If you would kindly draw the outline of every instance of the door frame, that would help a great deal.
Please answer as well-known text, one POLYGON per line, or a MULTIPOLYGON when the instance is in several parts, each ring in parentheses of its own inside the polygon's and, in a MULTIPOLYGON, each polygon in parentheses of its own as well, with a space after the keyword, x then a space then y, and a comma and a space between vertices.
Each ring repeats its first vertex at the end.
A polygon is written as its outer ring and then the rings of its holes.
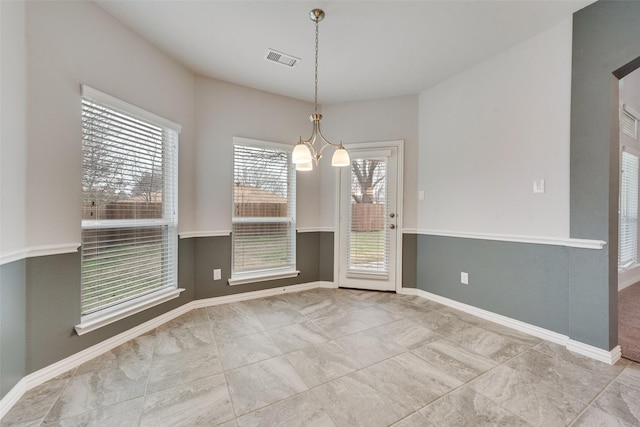
MULTIPOLYGON (((397 173, 396 210, 397 220, 396 225, 397 229, 396 238, 396 254, 395 261, 396 265, 395 284, 395 292, 399 294, 402 289, 402 250, 403 234, 404 166, 404 140, 390 140, 388 141, 366 142, 343 144, 347 150, 352 149, 381 149, 387 147, 392 147, 397 148, 397 173)), ((340 285, 340 242, 341 238, 340 233, 341 229, 340 224, 341 196, 341 176, 340 169, 336 167, 335 176, 335 198, 334 227, 334 283, 339 289, 340 285)))

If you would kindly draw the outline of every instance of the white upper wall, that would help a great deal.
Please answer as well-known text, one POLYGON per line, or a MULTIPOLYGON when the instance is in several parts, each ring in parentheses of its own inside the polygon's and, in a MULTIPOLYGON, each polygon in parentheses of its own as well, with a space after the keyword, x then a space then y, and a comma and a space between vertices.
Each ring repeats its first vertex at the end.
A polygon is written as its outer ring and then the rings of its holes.
POLYGON ((12 2, 0 1, 0 35, 2 58, 0 62, 0 92, 1 96, 0 105, 0 260, 6 257, 11 258, 13 254, 22 252, 26 245, 26 166, 26 99, 27 91, 26 68, 26 43, 25 4, 21 2, 12 2))
MULTIPOLYGON (((418 159, 418 95, 414 95, 351 103, 322 105, 323 120, 322 125, 323 133, 331 142, 341 141, 345 144, 364 142, 404 140, 404 209, 403 228, 412 229, 416 227, 418 159)), ((337 168, 330 167, 332 151, 329 151, 322 160, 321 228, 333 230, 335 219, 337 168)))
MULTIPOLYGON (((79 85, 83 83, 183 125, 180 141, 180 232, 205 233, 230 230, 232 178, 232 137, 237 136, 295 144, 299 136, 308 137, 312 104, 202 77, 197 77, 90 2, 20 2, 12 17, 26 6, 26 43, 16 38, 5 44, 6 34, 25 33, 21 19, 6 24, 9 5, 2 3, 2 105, 11 104, 14 110, 3 111, 2 144, 2 253, 27 247, 66 244, 80 241, 81 126, 79 85), (6 126, 10 114, 12 126, 6 126)), ((569 213, 569 127, 571 22, 567 21, 418 95, 323 106, 323 131, 328 138, 345 143, 405 139, 404 229, 430 229, 568 237, 569 213), (531 193, 533 179, 546 179, 547 192, 541 196, 531 193), (426 201, 417 201, 418 189, 425 191, 426 201)), ((310 173, 298 173, 298 227, 304 229, 334 229, 336 173, 325 158, 321 167, 310 173)))
POLYGON ((425 231, 434 230, 506 235, 542 236, 562 238, 569 238, 569 146, 572 21, 567 20, 478 65, 450 78, 420 94, 419 129, 420 137, 418 190, 425 191, 425 200, 418 203, 418 228, 425 231), (545 194, 532 194, 533 181, 545 179, 546 189, 545 194))
MULTIPOLYGON (((195 164, 196 176, 196 195, 194 204, 195 218, 195 228, 190 231, 204 235, 231 231, 233 177, 233 136, 290 144, 292 148, 300 136, 305 136, 312 128, 307 116, 313 111, 313 104, 203 77, 197 77, 195 96, 197 151, 195 164)), ((319 171, 297 173, 297 228, 314 228, 318 226, 319 210, 319 171)))
POLYGON ((80 84, 85 84, 182 125, 179 146, 179 230, 192 229, 193 218, 194 134, 194 75, 121 24, 91 2, 50 2, 27 2, 28 53, 27 142, 28 157, 27 202, 28 246, 56 245, 80 242, 81 232, 81 110, 80 84))

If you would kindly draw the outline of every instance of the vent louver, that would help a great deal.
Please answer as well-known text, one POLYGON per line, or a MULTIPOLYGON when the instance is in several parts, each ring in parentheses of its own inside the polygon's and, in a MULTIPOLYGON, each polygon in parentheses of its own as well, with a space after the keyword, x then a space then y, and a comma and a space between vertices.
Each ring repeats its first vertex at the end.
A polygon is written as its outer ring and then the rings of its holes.
POLYGON ((300 60, 300 59, 284 53, 276 51, 272 49, 268 49, 265 59, 291 68, 295 67, 300 60))

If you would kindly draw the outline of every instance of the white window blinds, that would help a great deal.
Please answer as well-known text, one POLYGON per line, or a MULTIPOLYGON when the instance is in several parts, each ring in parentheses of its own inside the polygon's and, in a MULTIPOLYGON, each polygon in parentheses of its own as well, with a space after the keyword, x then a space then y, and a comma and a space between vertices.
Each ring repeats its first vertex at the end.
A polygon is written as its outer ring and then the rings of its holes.
POLYGON ((165 120, 143 111, 118 100, 111 102, 112 97, 83 86, 82 111, 82 144, 83 164, 82 187, 82 230, 81 311, 84 316, 151 294, 158 290, 177 286, 177 149, 179 128, 168 127, 165 120))
POLYGON ((637 114, 629 107, 625 105, 621 111, 620 120, 620 128, 621 132, 634 139, 638 140, 638 133, 637 135, 638 127, 638 121, 637 114))
POLYGON ((295 232, 296 228, 295 217, 296 208, 295 199, 295 171, 290 160, 291 147, 289 146, 237 138, 238 143, 234 144, 234 177, 232 231, 233 259, 232 264, 232 277, 236 278, 244 276, 266 275, 277 272, 295 270, 295 232))
POLYGON ((389 270, 389 236, 387 222, 389 217, 386 186, 387 170, 387 157, 382 156, 374 158, 353 159, 351 163, 351 200, 349 218, 349 232, 347 238, 349 260, 347 264, 347 274, 354 273, 363 273, 387 275, 389 270))
POLYGON ((623 150, 621 158, 620 212, 619 237, 619 268, 625 268, 637 263, 638 245, 638 183, 639 161, 638 156, 623 150))

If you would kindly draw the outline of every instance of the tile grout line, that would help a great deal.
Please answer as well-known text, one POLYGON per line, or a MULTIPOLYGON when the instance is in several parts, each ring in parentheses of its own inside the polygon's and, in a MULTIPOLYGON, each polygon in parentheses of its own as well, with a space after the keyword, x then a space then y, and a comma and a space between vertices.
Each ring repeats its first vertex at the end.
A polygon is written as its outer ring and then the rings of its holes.
POLYGON ((151 358, 149 362, 149 366, 145 385, 145 389, 142 398, 143 396, 142 404, 139 411, 138 423, 138 427, 140 427, 142 423, 144 412, 144 407, 147 399, 148 387, 151 375, 152 368, 156 350, 158 342, 158 326, 154 330, 154 340, 153 347, 151 355, 151 358))
MULTIPOLYGON (((627 367, 623 368, 616 376, 612 378, 594 398, 590 400, 588 404, 583 409, 569 424, 569 426, 574 425, 577 420, 600 398, 613 383, 617 381, 617 380, 627 368, 629 365, 627 367)), ((610 415, 617 419, 618 417, 601 408, 596 408, 610 415)))
MULTIPOLYGON (((262 410, 276 404, 293 397, 298 396, 306 392, 309 392, 331 382, 351 375, 364 370, 370 367, 381 363, 403 354, 409 353, 413 354, 412 349, 398 344, 405 349, 405 351, 385 358, 370 364, 365 365, 351 372, 341 375, 330 380, 316 385, 304 391, 296 393, 287 397, 278 400, 269 404, 253 410, 247 413, 242 415, 243 416, 262 410)), ((372 330, 402 320, 406 319, 411 321, 413 318, 403 315, 401 319, 394 320, 375 326, 370 326, 369 328, 334 338, 330 338, 328 342, 332 342, 342 349, 343 351, 347 351, 340 344, 336 342, 339 339, 372 330)), ((452 392, 462 387, 472 380, 466 382, 430 402, 426 405, 414 411, 410 414, 407 417, 417 412, 452 392)), ((259 363, 278 357, 285 356, 293 352, 288 352, 256 362, 242 366, 244 367, 259 363)), ((465 323, 471 327, 478 326, 460 319, 461 322, 465 323)), ((444 339, 453 334, 443 335, 439 334, 440 339, 444 339)), ((371 307, 378 306, 383 302, 372 303, 371 307)), ((439 309, 443 307, 438 307, 429 310, 426 312, 431 312, 439 309)), ((395 420, 394 424, 400 421, 406 417, 395 420)), ((501 363, 500 365, 506 363, 514 358, 512 358, 501 363)), ((327 412, 327 416, 335 423, 335 422, 327 412)), ((527 351, 525 351, 513 357, 515 358, 527 351)), ((422 326, 436 333, 434 330, 422 326)), ((230 370, 242 368, 241 367, 237 367, 230 370)), ((270 330, 275 330, 280 328, 274 328, 270 330)), ((416 356, 423 360, 425 360, 417 355, 416 356)), ((384 306, 379 308, 384 310, 384 306)), ((518 418, 523 419, 519 415, 518 418)), ((309 319, 313 322, 314 319, 309 319)), ((325 318, 330 316, 324 316, 325 318)), ((308 388, 309 386, 305 383, 308 388)), ((498 366, 497 364, 494 368, 498 366)), ((496 403, 497 405, 502 406, 496 403)), ((303 314, 303 316, 307 316, 303 314)))
POLYGON ((231 394, 228 382, 226 376, 226 370, 223 364, 221 357, 220 351, 214 331, 210 316, 209 315, 209 311, 205 309, 205 313, 207 317, 208 326, 213 338, 216 349, 218 362, 220 366, 221 372, 223 376, 227 393, 229 400, 233 413, 233 419, 226 421, 224 423, 234 421, 237 427, 237 420, 238 418, 234 403, 231 394))
POLYGON ((76 368, 73 368, 73 372, 70 376, 70 377, 65 380, 65 384, 64 385, 61 389, 51 405, 38 425, 40 426, 44 425, 46 419, 51 412, 55 405, 69 385, 69 384, 71 380, 75 375, 77 371, 78 367, 74 367, 76 368))
MULTIPOLYGON (((258 361, 230 369, 226 369, 223 365, 219 347, 209 311, 203 308, 209 331, 213 339, 219 366, 224 379, 228 397, 232 411, 232 418, 222 423, 237 422, 240 417, 236 415, 236 410, 226 376, 228 372, 277 358, 282 356, 296 373, 300 375, 287 357, 293 353, 317 345, 328 343, 335 343, 343 352, 347 351, 336 341, 344 338, 358 334, 372 331, 403 320, 408 320, 429 330, 435 331, 416 321, 417 314, 405 315, 400 307, 398 313, 401 317, 394 320, 390 320, 374 326, 367 325, 366 329, 331 338, 314 322, 318 319, 311 319, 293 304, 289 303, 292 309, 301 314, 304 320, 293 322, 299 324, 309 321, 328 339, 321 343, 306 345, 301 348, 284 353, 274 339, 274 343, 281 353, 258 361)), ((585 367, 545 351, 534 348, 547 340, 539 339, 536 344, 530 345, 525 343, 521 352, 499 363, 487 370, 455 387, 426 404, 393 422, 398 423, 432 405, 464 387, 468 387, 486 398, 507 412, 529 423, 521 417, 474 388, 473 383, 493 372, 498 368, 523 357, 527 354, 531 354, 532 350, 555 360, 559 360, 583 369, 596 375, 600 375, 598 370, 594 367, 585 367)), ((323 382, 310 388, 304 380, 300 378, 308 389, 293 394, 246 413, 242 417, 265 409, 305 393, 310 393, 334 381, 347 377, 394 358, 409 353, 414 355, 423 360, 429 361, 413 352, 417 348, 412 348, 396 343, 403 351, 397 354, 390 355, 382 359, 366 365, 347 373, 323 382)), ((348 312, 361 309, 374 308, 391 313, 395 312, 383 304, 389 301, 383 300, 372 302, 368 300, 356 301, 350 296, 345 303, 344 311, 348 312), (358 303, 364 303, 369 304, 361 308, 358 303)), ((619 383, 619 379, 628 367, 628 365, 612 377, 606 376, 608 381, 602 388, 568 424, 573 425, 589 408, 594 407, 594 403, 615 383, 619 383)), ((144 390, 142 404, 139 410, 138 427, 142 424, 145 403, 148 396, 148 387, 150 383, 151 371, 158 342, 157 328, 154 329, 154 337, 153 350, 151 356, 144 390)), ((64 384, 44 416, 37 425, 43 425, 46 418, 58 402, 63 394, 69 387, 78 370, 76 366, 68 379, 64 379, 64 384)), ((476 327, 498 335, 508 340, 515 340, 518 345, 518 340, 500 332, 471 322, 455 316, 457 320, 466 324, 470 327, 476 327)), ((292 325, 293 323, 268 329, 264 328, 264 324, 261 319, 257 318, 265 330, 242 335, 242 337, 265 332, 273 341, 272 332, 292 325)), ((573 397, 573 395, 563 392, 552 384, 541 384, 549 389, 558 391, 581 402, 581 399, 573 397)), ((336 424, 330 413, 325 410, 321 403, 319 407, 330 420, 336 424)), ((449 339, 454 333, 444 335, 437 333, 439 337, 436 341, 449 339)), ((465 346, 451 341, 465 349, 479 355, 476 351, 465 346)), ((433 312, 443 307, 432 307, 424 314, 433 312)), ((337 304, 337 299, 330 298, 330 305, 337 304)), ((432 341, 428 341, 418 346, 427 345, 432 341)), ((120 402, 116 404, 134 399, 134 398, 120 402)), ((358 293, 351 293, 357 297, 358 293)), ((231 306, 236 303, 227 303, 231 306)), ((328 315, 321 318, 332 317, 328 315)))
MULTIPOLYGON (((242 417, 258 411, 263 410, 271 406, 279 403, 283 401, 306 393, 318 388, 331 382, 348 376, 361 371, 372 366, 383 362, 403 354, 412 352, 409 348, 402 346, 405 350, 404 352, 390 356, 370 364, 363 366, 360 368, 311 387, 301 378, 307 389, 303 391, 299 392, 273 402, 267 405, 257 408, 242 415, 242 417)), ((387 323, 376 326, 371 326, 364 330, 355 332, 334 338, 328 337, 330 339, 324 342, 332 342, 345 352, 346 350, 335 340, 378 328, 404 319, 409 319, 403 315, 402 319, 393 320, 387 323)), ((233 368, 228 370, 233 370, 256 364, 279 357, 286 357, 286 355, 300 350, 299 348, 298 350, 288 352, 242 366, 233 368)), ((262 332, 267 332, 279 329, 288 325, 286 325, 279 328, 274 328, 262 332)), ((377 302, 372 304, 371 306, 377 306, 381 303, 377 302)), ((325 414, 337 425, 328 413, 325 414)), ((315 325, 314 320, 316 319, 307 319, 315 325)), ((253 334, 261 333, 260 331, 253 334)), ((237 421, 240 417, 236 417, 237 421)), ((321 330, 323 329, 316 325, 321 330)), ((290 364, 289 360, 286 361, 290 364)), ((323 317, 329 317, 328 315, 323 317)), ((295 367, 292 367, 295 371, 295 367)), ((235 413, 235 407, 234 409, 234 415, 235 413)), ((398 422, 399 420, 394 421, 398 422)), ((303 314, 303 316, 307 316, 303 314)))
MULTIPOLYGON (((511 358, 497 364, 484 372, 456 387, 441 395, 440 396, 414 412, 419 412, 429 406, 445 398, 445 397, 466 386, 473 387, 470 383, 477 381, 478 379, 487 375, 495 369, 506 364, 511 361, 521 357, 529 351, 533 349, 531 346, 530 348, 517 354, 511 358)), ((514 413, 489 397, 474 388, 473 390, 477 393, 480 394, 504 410, 522 420, 528 424, 532 424, 519 415, 514 413)), ((466 348, 465 349, 477 354, 481 355, 473 350, 466 348)), ((425 361, 425 359, 416 354, 416 356, 425 361)), ((476 327, 478 325, 469 324, 476 327)))

